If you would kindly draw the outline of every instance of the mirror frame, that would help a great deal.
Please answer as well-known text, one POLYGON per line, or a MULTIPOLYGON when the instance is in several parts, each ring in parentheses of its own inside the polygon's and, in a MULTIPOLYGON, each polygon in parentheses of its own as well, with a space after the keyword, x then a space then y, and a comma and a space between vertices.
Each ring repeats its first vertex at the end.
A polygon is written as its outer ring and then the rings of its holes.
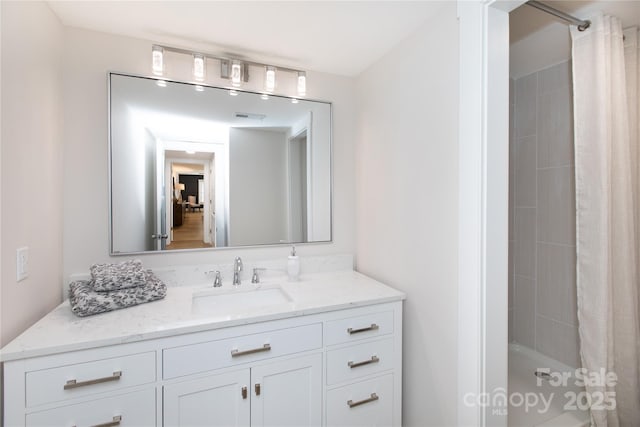
MULTIPOLYGON (((293 244, 301 246, 333 243, 334 221, 334 160, 333 137, 333 102, 307 98, 297 98, 303 101, 317 102, 328 104, 330 108, 329 117, 329 157, 330 161, 329 170, 330 185, 329 204, 330 211, 329 226, 329 240, 306 242, 288 242, 206 248, 194 248, 151 251, 137 251, 115 252, 113 245, 114 241, 113 234, 113 186, 112 177, 113 171, 111 117, 111 76, 116 75, 154 80, 163 80, 169 83, 187 84, 193 86, 197 85, 214 89, 229 90, 258 95, 263 93, 232 87, 221 87, 193 81, 187 81, 155 76, 113 71, 107 71, 107 118, 108 158, 108 197, 109 213, 108 217, 109 237, 109 256, 124 256, 158 254, 172 254, 190 252, 204 252, 222 250, 250 249, 289 246, 293 244)), ((270 97, 292 99, 295 97, 270 93, 270 97)))

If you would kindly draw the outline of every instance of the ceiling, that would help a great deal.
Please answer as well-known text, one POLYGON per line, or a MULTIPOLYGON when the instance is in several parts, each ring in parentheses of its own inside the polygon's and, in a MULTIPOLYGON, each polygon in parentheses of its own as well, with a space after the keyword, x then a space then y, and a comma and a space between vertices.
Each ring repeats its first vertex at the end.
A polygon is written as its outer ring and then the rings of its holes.
POLYGON ((448 1, 49 1, 48 4, 64 25, 74 27, 150 40, 157 43, 222 55, 248 58, 277 65, 349 76, 356 76, 365 70, 442 8, 448 1))

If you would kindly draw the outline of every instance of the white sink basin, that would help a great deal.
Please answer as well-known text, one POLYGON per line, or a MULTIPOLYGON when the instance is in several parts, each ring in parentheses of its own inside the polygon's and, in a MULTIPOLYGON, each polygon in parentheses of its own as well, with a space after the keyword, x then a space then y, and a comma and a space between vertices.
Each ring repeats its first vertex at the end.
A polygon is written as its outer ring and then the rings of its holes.
POLYGON ((236 312, 245 313, 260 310, 269 307, 290 303, 292 300, 279 285, 273 285, 256 287, 256 285, 242 285, 235 289, 221 290, 217 289, 197 292, 193 294, 192 303, 192 311, 199 313, 224 314, 231 314, 236 312))

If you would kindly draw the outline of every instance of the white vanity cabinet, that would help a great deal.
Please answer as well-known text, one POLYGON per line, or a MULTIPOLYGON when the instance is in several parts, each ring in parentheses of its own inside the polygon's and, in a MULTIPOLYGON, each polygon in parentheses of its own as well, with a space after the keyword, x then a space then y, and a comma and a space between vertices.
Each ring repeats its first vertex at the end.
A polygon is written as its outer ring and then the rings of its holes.
POLYGON ((402 300, 388 302, 287 316, 225 327, 203 325, 198 331, 177 328, 171 334, 142 340, 134 335, 121 341, 139 340, 134 342, 102 346, 85 343, 83 348, 50 354, 43 350, 40 355, 4 361, 4 420, 5 426, 148 426, 347 426, 401 426, 402 300))

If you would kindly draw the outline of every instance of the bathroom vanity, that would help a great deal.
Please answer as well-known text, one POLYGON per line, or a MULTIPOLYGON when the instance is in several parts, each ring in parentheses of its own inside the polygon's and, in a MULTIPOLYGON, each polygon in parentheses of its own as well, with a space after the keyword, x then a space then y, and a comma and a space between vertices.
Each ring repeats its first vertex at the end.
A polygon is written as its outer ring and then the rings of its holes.
POLYGON ((238 287, 170 287, 164 300, 86 318, 74 317, 66 301, 4 348, 1 355, 4 366, 4 422, 6 426, 37 425, 75 426, 246 426, 323 425, 401 426, 402 293, 353 271, 307 274, 298 282, 275 281, 256 285, 244 283, 238 287))

